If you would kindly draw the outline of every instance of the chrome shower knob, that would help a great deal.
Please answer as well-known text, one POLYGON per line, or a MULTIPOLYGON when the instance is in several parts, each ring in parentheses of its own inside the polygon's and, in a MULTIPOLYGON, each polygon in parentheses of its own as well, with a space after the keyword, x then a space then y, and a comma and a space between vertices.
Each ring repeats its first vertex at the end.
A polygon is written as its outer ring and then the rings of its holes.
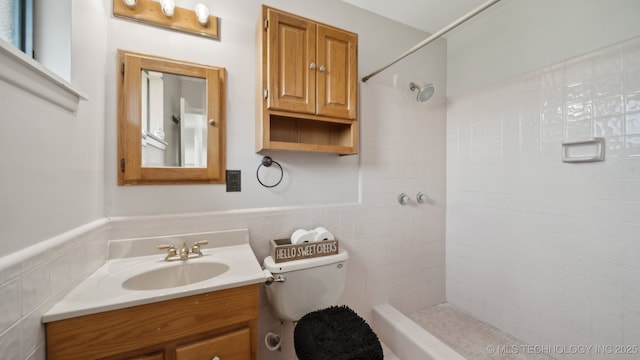
POLYGON ((416 196, 416 201, 421 204, 424 203, 425 203, 429 200, 429 196, 421 192, 418 192, 416 196))
POLYGON ((404 193, 402 193, 398 195, 398 200, 399 204, 403 205, 407 205, 408 204, 410 199, 409 196, 404 193))

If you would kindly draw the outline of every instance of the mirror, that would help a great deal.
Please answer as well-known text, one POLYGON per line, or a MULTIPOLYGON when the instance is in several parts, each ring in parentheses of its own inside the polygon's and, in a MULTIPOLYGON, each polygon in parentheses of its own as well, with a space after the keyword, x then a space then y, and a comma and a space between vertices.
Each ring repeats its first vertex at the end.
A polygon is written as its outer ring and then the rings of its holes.
POLYGON ((223 114, 225 73, 223 68, 202 65, 119 50, 120 67, 118 136, 119 162, 118 185, 197 183, 224 183, 224 129, 225 123, 223 114))
POLYGON ((207 118, 206 113, 206 79, 159 72, 143 69, 141 85, 142 167, 162 166, 173 167, 206 167, 207 118))

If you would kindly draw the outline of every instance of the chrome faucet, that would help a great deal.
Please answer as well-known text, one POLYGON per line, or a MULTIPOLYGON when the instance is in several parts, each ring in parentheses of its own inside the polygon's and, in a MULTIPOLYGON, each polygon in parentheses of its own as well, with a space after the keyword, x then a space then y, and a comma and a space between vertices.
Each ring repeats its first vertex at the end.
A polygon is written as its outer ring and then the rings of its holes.
POLYGON ((167 250, 167 254, 164 260, 168 262, 171 261, 186 260, 203 256, 200 246, 208 244, 207 240, 200 241, 194 242, 191 248, 187 247, 185 242, 183 241, 181 249, 176 249, 175 245, 171 244, 158 246, 158 250, 167 250))

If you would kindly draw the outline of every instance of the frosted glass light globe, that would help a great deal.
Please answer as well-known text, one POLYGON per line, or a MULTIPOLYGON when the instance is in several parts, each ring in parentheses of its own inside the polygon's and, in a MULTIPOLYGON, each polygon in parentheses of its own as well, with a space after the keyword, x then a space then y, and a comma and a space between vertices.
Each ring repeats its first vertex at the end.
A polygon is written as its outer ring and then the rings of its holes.
POLYGON ((208 22, 209 14, 209 10, 206 5, 202 4, 203 3, 199 3, 195 5, 194 9, 196 16, 198 22, 203 26, 205 26, 208 22))

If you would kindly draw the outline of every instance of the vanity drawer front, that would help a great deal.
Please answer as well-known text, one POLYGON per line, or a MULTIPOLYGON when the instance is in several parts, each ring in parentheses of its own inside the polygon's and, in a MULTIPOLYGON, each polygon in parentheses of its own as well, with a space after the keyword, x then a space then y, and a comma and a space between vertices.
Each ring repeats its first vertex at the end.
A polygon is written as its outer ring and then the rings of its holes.
POLYGON ((240 330, 189 344, 176 347, 175 356, 175 360, 208 360, 217 358, 228 360, 251 360, 251 335, 249 327, 240 330))

